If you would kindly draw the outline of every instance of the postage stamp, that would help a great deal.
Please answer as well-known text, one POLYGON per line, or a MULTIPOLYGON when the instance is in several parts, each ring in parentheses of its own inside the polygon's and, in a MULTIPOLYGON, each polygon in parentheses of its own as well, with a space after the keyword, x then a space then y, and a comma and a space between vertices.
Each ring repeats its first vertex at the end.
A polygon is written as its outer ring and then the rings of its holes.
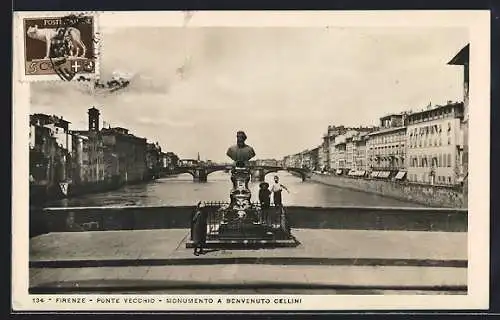
POLYGON ((23 41, 23 78, 28 81, 55 80, 70 81, 81 75, 96 77, 98 70, 98 61, 99 57, 98 50, 99 42, 97 24, 97 15, 89 13, 80 14, 72 14, 43 16, 35 15, 22 19, 23 41))

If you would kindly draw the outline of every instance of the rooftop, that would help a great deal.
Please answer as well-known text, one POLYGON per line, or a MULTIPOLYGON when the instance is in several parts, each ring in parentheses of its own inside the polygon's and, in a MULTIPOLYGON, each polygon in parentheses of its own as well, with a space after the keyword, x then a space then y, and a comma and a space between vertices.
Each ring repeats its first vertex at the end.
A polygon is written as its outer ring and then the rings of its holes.
POLYGON ((30 116, 30 120, 38 119, 47 121, 57 125, 58 124, 64 123, 62 124, 65 125, 72 123, 66 120, 61 116, 60 117, 56 115, 49 115, 41 113, 36 113, 31 115, 30 116))
POLYGON ((419 115, 421 114, 430 112, 444 108, 449 107, 463 107, 463 102, 455 102, 449 101, 444 105, 440 105, 428 106, 427 109, 422 109, 424 110, 414 112, 408 115, 411 116, 419 115))
POLYGON ((133 138, 142 140, 146 141, 148 139, 136 136, 133 134, 129 133, 129 130, 125 128, 119 127, 112 127, 110 128, 103 128, 101 129, 101 133, 106 134, 110 133, 113 134, 118 134, 121 136, 133 138))
POLYGON ((398 113, 393 113, 387 114, 379 118, 382 120, 383 119, 389 119, 393 117, 403 117, 403 116, 408 114, 408 112, 406 111, 398 113))
POLYGON ((398 126, 400 127, 396 127, 384 128, 377 131, 372 132, 368 134, 369 136, 378 135, 395 131, 403 130, 406 129, 406 126, 398 126))

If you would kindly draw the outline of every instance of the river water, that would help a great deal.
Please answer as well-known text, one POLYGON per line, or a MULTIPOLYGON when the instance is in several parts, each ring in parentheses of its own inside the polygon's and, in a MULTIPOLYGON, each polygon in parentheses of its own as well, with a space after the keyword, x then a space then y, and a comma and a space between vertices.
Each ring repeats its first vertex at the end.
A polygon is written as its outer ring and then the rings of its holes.
MULTIPOLYGON (((118 190, 99 194, 88 195, 69 199, 65 199, 50 203, 48 206, 55 207, 118 206, 142 205, 146 206, 173 205, 193 205, 200 201, 228 201, 231 187, 230 174, 222 172, 216 172, 209 175, 207 183, 194 183, 192 178, 188 173, 157 180, 146 184, 126 186, 118 190)), ((377 195, 325 185, 308 180, 304 182, 299 178, 285 172, 279 172, 280 181, 289 189, 290 193, 283 192, 283 205, 312 206, 330 207, 335 206, 385 206, 408 207, 421 207, 421 205, 397 200, 377 195)), ((253 182, 248 186, 252 192, 252 201, 258 201, 258 182, 253 182)), ((267 182, 272 183, 273 173, 265 177, 267 182)))

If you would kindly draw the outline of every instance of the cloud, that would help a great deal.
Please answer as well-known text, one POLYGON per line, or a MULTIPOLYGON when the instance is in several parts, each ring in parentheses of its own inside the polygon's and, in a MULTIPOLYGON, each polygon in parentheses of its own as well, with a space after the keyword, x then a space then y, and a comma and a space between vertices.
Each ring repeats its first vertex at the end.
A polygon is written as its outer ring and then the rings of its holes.
POLYGON ((156 118, 140 117, 137 121, 139 124, 157 126, 181 127, 190 127, 194 126, 194 123, 184 121, 176 121, 169 119, 162 118, 160 119, 156 118))

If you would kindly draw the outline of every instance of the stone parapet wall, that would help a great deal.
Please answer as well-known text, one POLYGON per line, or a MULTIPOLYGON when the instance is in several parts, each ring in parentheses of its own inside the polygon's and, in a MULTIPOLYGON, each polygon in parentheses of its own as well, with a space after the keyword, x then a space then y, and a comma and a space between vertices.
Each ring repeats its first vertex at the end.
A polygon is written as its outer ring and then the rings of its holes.
MULTIPOLYGON (((440 208, 360 207, 313 207, 291 206, 285 208, 292 228, 309 229, 340 229, 363 230, 397 230, 463 232, 467 231, 468 212, 464 209, 440 208)), ((174 229, 187 229, 191 227, 192 215, 196 207, 197 206, 164 206, 144 207, 140 206, 68 208, 50 208, 35 210, 30 210, 30 237, 51 232, 100 231, 125 230, 174 229)))

